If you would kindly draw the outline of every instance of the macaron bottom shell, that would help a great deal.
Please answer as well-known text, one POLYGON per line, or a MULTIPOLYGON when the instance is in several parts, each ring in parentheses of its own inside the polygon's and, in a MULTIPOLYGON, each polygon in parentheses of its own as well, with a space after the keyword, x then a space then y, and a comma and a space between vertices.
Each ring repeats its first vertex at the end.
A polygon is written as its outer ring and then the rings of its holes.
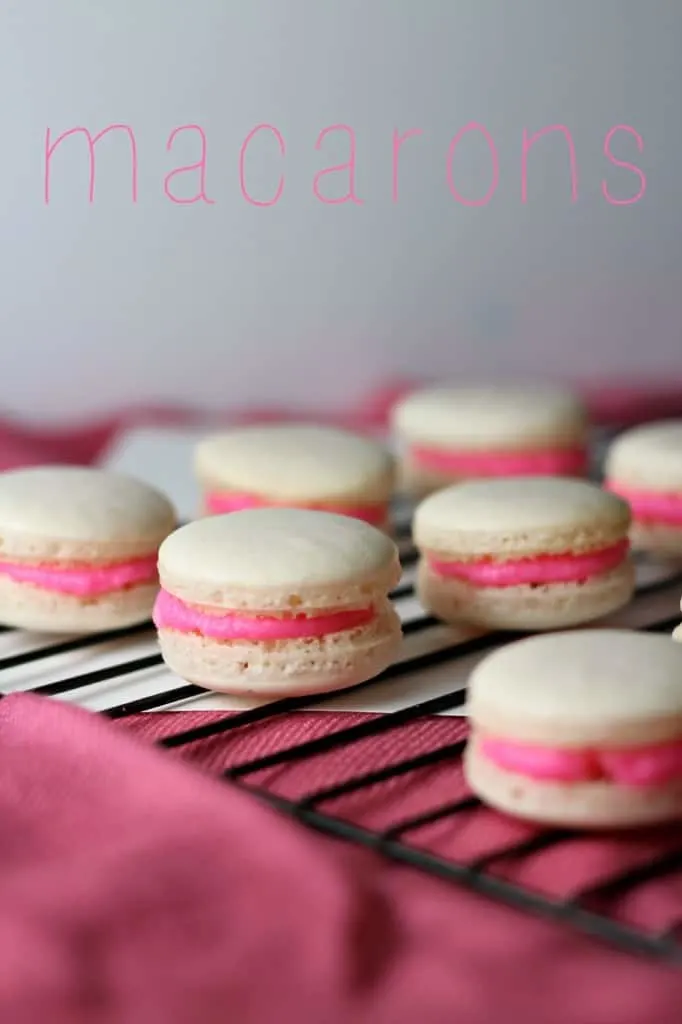
POLYGON ((635 584, 635 569, 629 558, 612 571, 574 582, 528 584, 500 587, 478 586, 461 579, 440 576, 430 570, 426 560, 422 559, 418 568, 417 595, 425 609, 444 621, 455 623, 464 622, 489 629, 512 630, 550 630, 566 628, 603 617, 626 605, 632 597, 635 584))
POLYGON ((682 526, 644 521, 634 520, 630 530, 631 545, 633 550, 646 553, 665 558, 682 559, 682 526))
POLYGON ((624 786, 605 780, 569 783, 534 779, 502 768, 483 755, 476 737, 472 736, 465 751, 464 766, 466 779, 473 792, 494 809, 538 824, 595 829, 625 829, 656 825, 682 819, 682 779, 659 786, 624 786))
POLYGON ((272 641, 220 640, 207 637, 199 633, 160 628, 158 634, 162 655, 168 667, 183 679, 207 689, 233 694, 268 697, 291 696, 326 692, 347 688, 372 679, 392 663, 399 651, 402 640, 400 618, 387 600, 369 624, 350 630, 345 630, 314 638, 283 639, 272 641))
POLYGON ((9 577, 0 574, 0 621, 7 626, 39 632, 56 633, 89 633, 128 627, 150 619, 155 598, 158 591, 158 582, 146 583, 92 596, 80 596, 46 589, 29 584, 16 582, 9 577))

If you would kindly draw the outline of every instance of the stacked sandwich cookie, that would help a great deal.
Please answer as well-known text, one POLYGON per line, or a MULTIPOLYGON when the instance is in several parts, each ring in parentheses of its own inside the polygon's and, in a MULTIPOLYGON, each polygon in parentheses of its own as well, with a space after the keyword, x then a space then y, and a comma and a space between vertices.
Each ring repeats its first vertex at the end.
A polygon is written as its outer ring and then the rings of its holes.
POLYGON ((682 420, 647 424, 624 433, 613 442, 607 454, 605 465, 605 486, 628 502, 632 511, 631 539, 634 548, 654 554, 682 558, 682 420))
POLYGON ((201 519, 179 529, 164 542, 158 555, 161 589, 153 612, 163 656, 169 667, 186 680, 216 691, 267 696, 323 692, 351 686, 372 678, 393 662, 401 643, 401 623, 388 597, 401 575, 396 546, 386 534, 359 520, 336 514, 296 509, 255 509, 201 519))
POLYGON ((7 625, 38 631, 85 633, 133 625, 149 619, 158 589, 157 548, 176 525, 174 509, 163 495, 140 481, 104 470, 61 466, 48 466, 0 473, 0 621, 7 625))
POLYGON ((298 507, 337 513, 360 519, 380 528, 388 527, 390 501, 394 484, 394 458, 379 442, 337 429, 307 425, 291 424, 246 427, 210 436, 200 442, 195 451, 195 471, 202 493, 202 513, 208 515, 269 506, 298 507))
POLYGON ((465 772, 472 790, 491 807, 530 820, 560 826, 592 828, 629 828, 682 819, 682 647, 664 636, 620 630, 592 629, 531 637, 501 648, 479 663, 469 681, 467 710, 472 728, 465 756, 465 772))
POLYGON ((578 398, 569 391, 550 387, 496 387, 440 388, 416 392, 399 402, 393 410, 393 430, 402 449, 402 487, 417 498, 458 481, 474 478, 541 475, 584 476, 588 468, 587 439, 588 422, 586 412, 578 398))
POLYGON ((631 518, 626 502, 585 481, 534 477, 468 482, 434 493, 418 506, 414 522, 414 538, 421 555, 418 576, 418 593, 424 607, 447 622, 468 622, 488 629, 543 630, 572 626, 599 618, 628 603, 634 590, 634 569, 629 556, 628 530, 631 518))

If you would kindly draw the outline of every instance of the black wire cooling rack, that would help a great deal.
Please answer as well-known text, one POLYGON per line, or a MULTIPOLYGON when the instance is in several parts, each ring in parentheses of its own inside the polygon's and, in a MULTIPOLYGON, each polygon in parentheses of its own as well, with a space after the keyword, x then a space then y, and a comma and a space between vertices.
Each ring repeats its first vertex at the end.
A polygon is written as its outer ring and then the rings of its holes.
MULTIPOLYGON (((458 769, 465 739, 441 744, 415 756, 400 758, 376 769, 359 772, 335 785, 312 789, 294 799, 277 794, 269 785, 252 781, 264 770, 344 753, 363 740, 373 741, 431 716, 461 708, 466 691, 459 687, 382 715, 368 716, 339 729, 337 716, 330 718, 335 730, 264 755, 242 761, 223 771, 224 779, 252 793, 311 828, 376 851, 386 857, 444 879, 521 911, 560 922, 635 954, 682 967, 682 934, 679 923, 663 932, 649 934, 608 912, 594 909, 601 898, 625 895, 654 880, 662 881, 682 871, 682 835, 667 836, 665 845, 642 863, 567 899, 532 890, 495 872, 497 859, 517 859, 555 850, 575 837, 569 832, 549 829, 534 832, 501 851, 462 862, 421 848, 415 838, 421 828, 439 822, 454 822, 471 813, 485 812, 473 795, 465 793, 424 813, 402 816, 377 831, 355 823, 349 818, 328 813, 323 806, 340 797, 359 794, 439 764, 458 769)), ((157 741, 160 747, 185 750, 210 737, 223 736, 225 744, 240 730, 303 710, 323 708, 331 695, 284 699, 215 718, 193 728, 182 728, 183 715, 175 716, 181 728, 157 741)), ((679 621, 679 597, 682 590, 682 572, 669 567, 656 578, 641 581, 629 613, 636 628, 653 632, 670 632, 679 621)), ((396 683, 439 666, 456 666, 463 658, 482 654, 517 637, 509 634, 491 634, 443 644, 395 663, 378 678, 356 690, 396 683)), ((59 641, 0 658, 0 691, 12 670, 35 663, 42 670, 56 656, 85 651, 116 641, 118 651, 145 635, 154 643, 149 622, 132 628, 59 641)), ((30 693, 73 698, 81 691, 143 673, 162 664, 160 654, 154 649, 143 657, 125 657, 108 666, 31 686, 30 693)), ((143 712, 167 710, 206 692, 194 685, 184 684, 103 708, 101 714, 119 720, 143 712)), ((414 601, 411 571, 415 558, 403 526, 402 553, 406 577, 391 595, 399 611, 405 601, 414 601)), ((407 639, 443 628, 431 617, 420 612, 403 623, 407 639)), ((676 918, 682 923, 682 902, 676 918)))

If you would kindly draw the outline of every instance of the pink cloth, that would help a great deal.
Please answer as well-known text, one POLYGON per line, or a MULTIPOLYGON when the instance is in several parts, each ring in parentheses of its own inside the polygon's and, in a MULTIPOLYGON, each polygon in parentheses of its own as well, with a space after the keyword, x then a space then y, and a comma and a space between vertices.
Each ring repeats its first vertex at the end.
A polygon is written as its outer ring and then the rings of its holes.
MULTIPOLYGON (((151 750, 149 740, 207 719, 207 715, 146 715, 115 724, 48 700, 22 695, 0 700, 0 1020, 9 1024, 250 1024, 415 1024, 491 1024, 498 1021, 551 1024, 677 1024, 682 997, 682 974, 612 951, 560 925, 540 921, 364 851, 321 838, 279 816, 206 773, 353 723, 357 716, 291 715, 169 753, 151 750)), ((567 897, 627 867, 646 864, 672 840, 647 833, 628 840, 584 837, 534 855, 499 861, 498 871, 546 892, 567 897)), ((253 780, 291 797, 461 738, 463 725, 455 719, 429 719, 314 760, 277 767, 253 780)), ((198 422, 190 412, 159 409, 127 413, 77 431, 35 431, 0 423, 0 469, 51 461, 92 462, 121 429, 140 423, 198 422)), ((458 768, 445 762, 345 798, 324 809, 378 829, 466 793, 458 768)), ((533 836, 531 828, 479 809, 419 831, 412 842, 465 863, 533 836)), ((626 920, 661 931, 676 922, 682 899, 682 871, 668 879, 644 884, 616 907, 626 920)), ((615 406, 613 420, 632 421, 650 414, 682 414, 682 392, 664 396, 660 390, 615 406)), ((338 421, 366 430, 381 429, 393 398, 410 387, 399 382, 338 421)), ((248 419, 286 418, 286 410, 249 412, 248 419)))
MULTIPOLYGON (((564 927, 539 921, 412 870, 386 864, 377 855, 317 837, 204 773, 325 731, 334 723, 324 714, 291 716, 288 731, 272 725, 188 748, 196 770, 180 763, 177 754, 155 752, 117 725, 45 699, 20 695, 0 701, 0 1020, 13 1024, 221 1024, 268 1024, 275 1020, 293 1024, 490 1024, 496 1020, 541 1024, 643 1024, 677 1024, 682 996, 682 974, 606 949, 564 927)), ((289 795, 457 738, 463 727, 457 720, 432 719, 333 757, 270 771, 261 781, 289 795)), ((646 835, 631 843, 585 838, 504 868, 537 888, 569 893, 629 863, 645 863, 662 841, 646 835)), ((464 791, 457 769, 421 771, 418 776, 345 801, 328 810, 377 827, 464 791)), ((484 810, 421 831, 418 843, 465 861, 528 836, 530 830, 484 810)), ((631 919, 664 928, 682 894, 682 877, 671 883, 648 885, 622 911, 631 919)), ((130 723, 146 741, 207 717, 153 714, 130 723)))

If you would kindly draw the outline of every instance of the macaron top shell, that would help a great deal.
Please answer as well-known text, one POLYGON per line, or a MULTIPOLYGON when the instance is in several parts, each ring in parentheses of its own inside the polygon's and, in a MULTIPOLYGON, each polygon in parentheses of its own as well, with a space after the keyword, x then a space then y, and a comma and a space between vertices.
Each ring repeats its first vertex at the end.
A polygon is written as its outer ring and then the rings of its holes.
POLYGON ((392 415, 394 428, 398 434, 415 443, 472 451, 479 449, 512 450, 526 446, 531 449, 560 444, 580 444, 585 440, 587 425, 586 414, 580 401, 571 393, 562 389, 539 387, 488 386, 484 387, 430 389, 413 393, 395 406, 392 415))
POLYGON ((15 470, 0 474, 0 560, 12 559, 103 562, 136 558, 152 554, 175 525, 175 511, 165 496, 141 481, 124 475, 94 468, 55 465, 15 470))
POLYGON ((470 719, 485 732, 504 739, 547 746, 585 747, 591 745, 613 749, 682 740, 682 647, 667 636, 622 630, 594 629, 534 636, 502 647, 479 663, 470 676, 467 709, 470 719))
POLYGON ((207 437, 196 447, 195 469, 198 476, 206 485, 234 491, 268 496, 283 500, 304 502, 359 498, 368 501, 385 501, 390 497, 394 476, 393 456, 378 442, 340 430, 309 425, 292 424, 248 427, 207 437))
POLYGON ((274 609, 303 611, 306 607, 323 608, 367 606, 379 598, 383 599, 400 578, 401 572, 396 545, 381 531, 359 520, 331 513, 294 509, 267 508, 242 511, 199 520, 182 527, 164 541, 159 552, 159 573, 162 587, 185 602, 231 609, 274 609))
POLYGON ((650 488, 655 491, 682 492, 682 419, 652 423, 627 431, 613 442, 607 454, 605 470, 608 479, 631 486, 633 490, 640 489, 645 491, 650 488))
POLYGON ((416 510, 413 531, 416 544, 423 550, 444 551, 453 550, 472 557, 509 552, 510 557, 528 554, 591 550, 615 543, 626 535, 631 517, 628 503, 593 484, 578 480, 550 477, 517 477, 499 479, 466 481, 437 492, 423 501, 416 510))

